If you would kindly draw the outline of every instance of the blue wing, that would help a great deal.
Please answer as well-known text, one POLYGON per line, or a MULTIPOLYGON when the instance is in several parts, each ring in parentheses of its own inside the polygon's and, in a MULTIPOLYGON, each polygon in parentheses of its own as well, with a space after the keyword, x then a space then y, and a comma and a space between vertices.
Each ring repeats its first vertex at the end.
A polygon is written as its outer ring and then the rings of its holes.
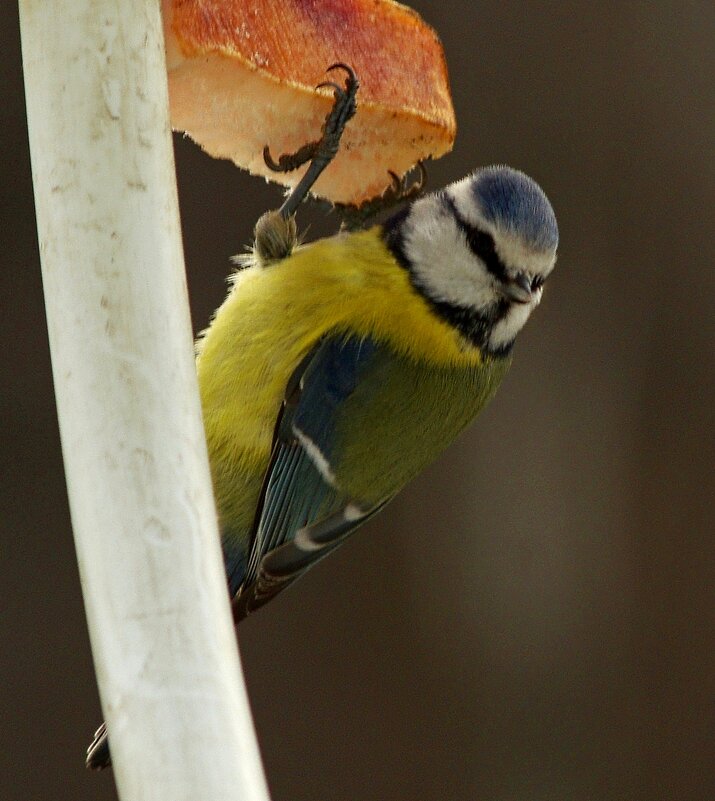
POLYGON ((358 386, 363 372, 369 369, 376 350, 375 344, 368 339, 333 337, 322 340, 300 365, 288 384, 282 411, 276 427, 272 457, 266 475, 252 535, 243 581, 234 599, 234 617, 238 620, 270 599, 336 547, 355 529, 384 506, 390 497, 368 507, 358 499, 347 496, 341 489, 333 471, 335 434, 342 406, 358 386))

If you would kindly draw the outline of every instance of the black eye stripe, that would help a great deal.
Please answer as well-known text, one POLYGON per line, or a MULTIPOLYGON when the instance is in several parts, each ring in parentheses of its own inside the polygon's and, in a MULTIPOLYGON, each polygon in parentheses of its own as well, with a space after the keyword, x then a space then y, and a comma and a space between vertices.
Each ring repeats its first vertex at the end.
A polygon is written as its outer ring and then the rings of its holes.
MULTIPOLYGON (((415 269, 409 254, 406 239, 410 226, 405 224, 409 221, 412 206, 407 206, 382 224, 382 237, 385 245, 400 266, 406 270, 413 288, 442 320, 461 333, 464 338, 484 353, 495 358, 508 357, 513 345, 513 340, 496 347, 490 346, 490 337, 496 324, 508 314, 513 304, 506 298, 501 297, 479 309, 445 300, 435 293, 415 269)), ((486 266, 488 271, 501 281, 509 281, 504 266, 496 253, 493 239, 489 233, 478 230, 464 220, 449 197, 441 193, 431 196, 440 203, 443 214, 452 216, 463 233, 471 250, 486 266)))
POLYGON ((464 235, 472 253, 482 261, 491 275, 503 282, 509 281, 505 266, 496 252, 494 240, 490 234, 471 225, 466 221, 457 208, 452 198, 445 194, 440 198, 455 220, 458 227, 464 235))

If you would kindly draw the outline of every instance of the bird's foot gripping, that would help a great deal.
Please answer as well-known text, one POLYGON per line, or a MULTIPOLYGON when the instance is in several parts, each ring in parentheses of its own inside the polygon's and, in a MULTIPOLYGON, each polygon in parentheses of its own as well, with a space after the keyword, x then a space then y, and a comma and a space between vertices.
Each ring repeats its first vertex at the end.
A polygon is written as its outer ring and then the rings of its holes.
POLYGON ((388 211, 401 202, 413 200, 422 194, 427 182, 427 173, 423 162, 419 161, 417 165, 400 178, 396 173, 390 170, 391 184, 381 195, 367 199, 358 205, 337 203, 333 206, 342 219, 342 229, 351 231, 367 227, 373 217, 382 212, 388 211), (417 174, 415 178, 410 178, 416 168, 417 174))
POLYGON ((298 206, 305 198, 319 176, 337 154, 341 138, 347 123, 355 114, 357 106, 356 99, 359 83, 354 71, 347 64, 337 63, 328 68, 328 72, 338 69, 344 70, 347 74, 344 87, 335 82, 329 81, 319 84, 318 88, 327 86, 334 88, 334 104, 323 125, 321 139, 305 145, 294 153, 281 155, 276 163, 266 145, 263 154, 266 165, 272 170, 278 172, 288 172, 296 169, 308 162, 311 162, 305 174, 280 208, 280 213, 283 218, 287 218, 295 213, 298 206))

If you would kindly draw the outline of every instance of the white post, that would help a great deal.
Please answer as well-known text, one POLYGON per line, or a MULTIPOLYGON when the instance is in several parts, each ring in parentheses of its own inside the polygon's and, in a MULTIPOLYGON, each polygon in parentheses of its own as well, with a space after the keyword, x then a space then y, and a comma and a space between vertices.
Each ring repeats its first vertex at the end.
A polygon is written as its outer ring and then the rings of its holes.
POLYGON ((74 531, 98 683, 109 728, 116 780, 122 800, 209 801, 265 801, 268 797, 239 662, 219 546, 197 390, 178 215, 159 0, 19 0, 30 141, 45 296, 60 427, 74 531))

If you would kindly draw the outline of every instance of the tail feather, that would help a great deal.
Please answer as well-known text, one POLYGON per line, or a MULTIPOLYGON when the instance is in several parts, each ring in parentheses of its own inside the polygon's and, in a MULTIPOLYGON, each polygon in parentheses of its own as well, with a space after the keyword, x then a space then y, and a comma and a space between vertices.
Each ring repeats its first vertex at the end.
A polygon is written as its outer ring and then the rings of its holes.
POLYGON ((86 763, 86 768, 94 770, 101 770, 111 765, 111 759, 106 724, 102 723, 95 733, 94 738, 87 750, 86 763))

